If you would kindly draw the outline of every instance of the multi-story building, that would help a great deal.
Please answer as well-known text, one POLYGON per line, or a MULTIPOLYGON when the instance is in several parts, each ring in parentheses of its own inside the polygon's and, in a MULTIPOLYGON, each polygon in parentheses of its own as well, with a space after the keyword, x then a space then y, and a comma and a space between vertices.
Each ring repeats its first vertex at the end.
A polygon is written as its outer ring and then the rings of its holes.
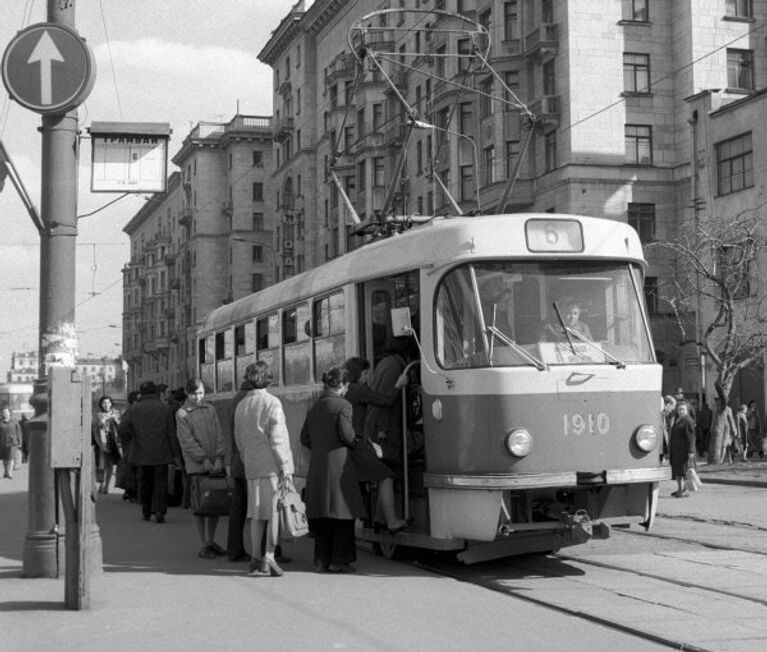
POLYGON ((272 118, 237 114, 227 123, 200 122, 186 137, 172 160, 181 169, 170 175, 167 192, 155 194, 124 228, 131 241, 131 261, 124 267, 123 351, 130 368, 131 389, 148 378, 173 387, 182 385, 194 371, 196 324, 212 309, 271 284, 283 261, 276 253, 273 237, 274 202, 271 194, 272 155, 272 118))
MULTIPOLYGON (((701 201, 704 156, 715 170, 715 140, 702 158, 692 165, 694 97, 712 92, 721 108, 767 86, 767 44, 763 28, 767 6, 747 0, 635 0, 588 2, 540 0, 317 0, 297 3, 273 33, 258 57, 274 70, 275 199, 279 214, 274 237, 281 252, 293 251, 285 275, 317 265, 358 244, 350 234, 349 215, 330 177, 334 170, 361 219, 371 218, 392 198, 395 212, 437 214, 454 212, 440 180, 464 211, 495 212, 517 165, 519 174, 507 200, 506 211, 544 211, 595 215, 632 223, 646 242, 674 238, 678 226, 696 210, 716 211, 720 191, 710 189, 711 201, 701 201), (455 11, 485 26, 489 32, 489 60, 498 77, 468 54, 485 47, 458 29, 466 22, 432 10, 455 11), (350 49, 348 30, 370 11, 403 7, 415 11, 379 14, 364 35, 368 53, 361 65, 350 49), (414 128, 407 143, 406 168, 393 197, 388 197, 398 156, 406 139, 409 120, 400 94, 417 113, 422 128, 414 128), (515 97, 536 116, 533 124, 515 104, 515 97), (381 52, 382 71, 370 60, 370 50, 381 52)), ((682 385, 692 396, 699 391, 702 377, 695 345, 680 345, 678 329, 656 293, 674 262, 652 249, 646 286, 655 336, 667 388, 682 385)), ((740 132, 763 130, 757 112, 741 108, 740 132)), ((755 192, 726 200, 727 210, 757 206, 755 192)))
POLYGON ((13 351, 11 358, 11 365, 10 369, 7 373, 7 383, 32 383, 39 377, 38 359, 38 351, 20 352, 13 351))

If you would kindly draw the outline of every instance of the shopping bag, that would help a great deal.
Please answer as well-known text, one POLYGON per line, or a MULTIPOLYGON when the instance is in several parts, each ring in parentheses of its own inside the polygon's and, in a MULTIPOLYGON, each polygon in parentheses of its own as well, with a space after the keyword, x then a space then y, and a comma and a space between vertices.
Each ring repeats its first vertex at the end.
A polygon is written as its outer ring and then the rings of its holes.
POLYGON ((227 516, 229 512, 232 495, 232 487, 225 474, 196 474, 191 476, 190 497, 190 505, 192 513, 196 516, 216 517, 227 516))
POLYGON ((306 535, 309 531, 308 520, 306 514, 306 508, 290 479, 283 479, 280 483, 278 491, 277 506, 278 510, 280 531, 282 539, 293 539, 306 535))
POLYGON ((699 476, 694 468, 689 468, 686 473, 685 482, 686 489, 691 492, 698 491, 702 486, 702 482, 699 476))

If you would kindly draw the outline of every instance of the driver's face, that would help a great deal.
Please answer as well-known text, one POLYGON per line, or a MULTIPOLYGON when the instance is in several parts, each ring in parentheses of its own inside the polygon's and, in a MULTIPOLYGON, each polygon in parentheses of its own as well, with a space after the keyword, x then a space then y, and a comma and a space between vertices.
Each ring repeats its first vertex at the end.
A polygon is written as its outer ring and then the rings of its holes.
POLYGON ((580 309, 576 306, 574 306, 565 311, 564 317, 568 324, 573 324, 578 322, 580 313, 580 309))

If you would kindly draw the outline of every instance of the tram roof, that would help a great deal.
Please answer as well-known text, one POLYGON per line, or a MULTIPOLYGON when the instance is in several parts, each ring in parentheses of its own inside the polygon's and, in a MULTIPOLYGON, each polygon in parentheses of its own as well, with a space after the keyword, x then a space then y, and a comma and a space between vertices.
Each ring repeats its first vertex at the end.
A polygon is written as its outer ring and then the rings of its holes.
POLYGON ((587 258, 591 259, 608 258, 630 260, 645 265, 640 241, 634 229, 625 223, 610 219, 546 213, 521 213, 517 214, 449 217, 439 217, 402 233, 378 240, 307 271, 211 311, 202 322, 201 332, 211 332, 250 319, 255 314, 275 309, 347 284, 393 275, 421 267, 439 267, 474 258, 488 259, 523 255, 530 258, 587 258), (537 254, 529 252, 526 247, 525 224, 531 218, 551 220, 578 220, 582 225, 586 251, 569 254, 537 254))

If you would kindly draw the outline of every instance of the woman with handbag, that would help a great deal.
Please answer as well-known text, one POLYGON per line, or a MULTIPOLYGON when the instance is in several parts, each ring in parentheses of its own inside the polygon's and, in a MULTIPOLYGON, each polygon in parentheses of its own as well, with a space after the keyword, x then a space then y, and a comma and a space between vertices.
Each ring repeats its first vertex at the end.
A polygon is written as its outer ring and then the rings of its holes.
MULTIPOLYGON (((198 482, 202 476, 223 473, 225 450, 222 430, 216 409, 212 404, 204 401, 205 389, 200 378, 190 378, 186 384, 186 400, 176 413, 176 430, 184 461, 185 470, 192 483, 198 482)), ((193 515, 194 524, 198 542, 198 557, 209 559, 226 554, 226 550, 214 542, 219 516, 193 515)))
POLYGON ((260 360, 246 367, 244 379, 252 388, 237 405, 234 417, 234 437, 244 465, 248 489, 247 518, 251 519, 251 555, 250 576, 281 576, 285 573, 275 560, 275 553, 279 532, 279 520, 277 510, 277 491, 280 480, 292 480, 294 465, 284 413, 279 399, 268 393, 266 388, 271 384, 273 378, 269 365, 264 361, 260 360), (266 530, 266 539, 263 557, 261 559, 261 542, 266 530))
POLYGON ((112 407, 112 398, 104 394, 99 400, 97 412, 92 424, 92 444, 94 452, 96 475, 98 483, 98 493, 108 494, 115 465, 119 463, 122 457, 117 431, 120 419, 120 413, 112 407))

